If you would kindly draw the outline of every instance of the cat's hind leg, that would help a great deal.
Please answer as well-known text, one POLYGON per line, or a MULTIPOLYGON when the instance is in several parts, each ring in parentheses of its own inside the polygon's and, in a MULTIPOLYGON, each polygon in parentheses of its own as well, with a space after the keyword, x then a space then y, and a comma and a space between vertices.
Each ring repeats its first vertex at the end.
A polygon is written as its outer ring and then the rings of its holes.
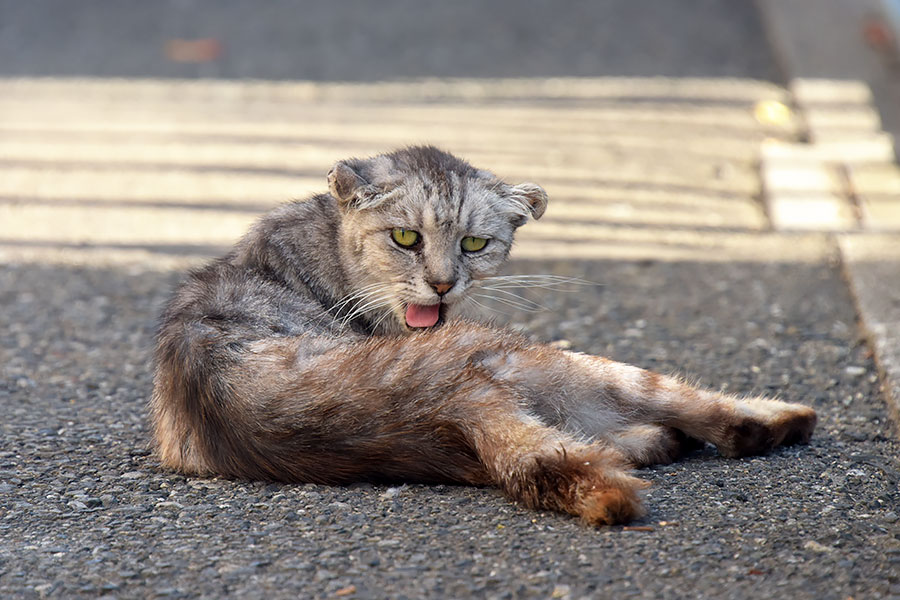
POLYGON ((506 382, 528 399, 532 410, 549 424, 594 439, 607 439, 616 432, 627 432, 620 441, 623 449, 638 465, 665 459, 669 442, 665 435, 650 429, 627 429, 633 426, 662 426, 683 432, 687 437, 711 443, 724 455, 730 457, 763 454, 781 445, 808 442, 816 424, 816 413, 811 407, 762 398, 742 398, 692 386, 677 378, 662 375, 599 357, 532 345, 492 356, 481 362, 499 380, 506 382), (659 444, 652 443, 657 436, 659 444))
POLYGON ((681 431, 671 427, 653 424, 639 424, 626 426, 620 429, 606 433, 602 438, 619 451, 631 465, 639 468, 657 464, 668 464, 677 460, 686 454, 703 446, 703 442, 688 436, 681 431))
POLYGON ((758 397, 743 398, 691 386, 678 378, 665 376, 627 365, 592 356, 572 354, 574 364, 586 367, 596 381, 597 399, 593 402, 601 410, 612 410, 622 415, 626 422, 660 424, 679 430, 688 436, 714 444, 722 455, 730 457, 764 454, 779 446, 808 442, 816 425, 816 413, 811 407, 758 397))
POLYGON ((720 453, 731 458, 765 453, 781 445, 790 445, 808 442, 813 432, 817 420, 815 411, 807 406, 762 398, 733 399, 729 398, 723 403, 727 409, 728 418, 723 420, 713 441, 720 453))

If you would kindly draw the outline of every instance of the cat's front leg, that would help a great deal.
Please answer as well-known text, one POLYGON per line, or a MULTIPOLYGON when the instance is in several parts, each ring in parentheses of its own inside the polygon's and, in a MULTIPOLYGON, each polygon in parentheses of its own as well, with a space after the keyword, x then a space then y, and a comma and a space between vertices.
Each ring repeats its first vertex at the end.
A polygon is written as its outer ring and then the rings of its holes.
MULTIPOLYGON (((630 475, 626 471, 631 465, 617 450, 604 443, 582 443, 560 430, 546 425, 521 410, 515 397, 496 403, 506 393, 494 388, 490 394, 493 407, 481 413, 471 412, 478 418, 464 420, 469 439, 493 481, 509 496, 530 508, 555 510, 579 516, 584 522, 593 525, 609 525, 627 522, 643 514, 638 492, 649 484, 630 475)), ((496 385, 486 378, 476 395, 481 395, 496 385)), ((464 402, 468 405, 472 399, 466 398, 464 402)), ((479 400, 475 405, 485 407, 479 400)))

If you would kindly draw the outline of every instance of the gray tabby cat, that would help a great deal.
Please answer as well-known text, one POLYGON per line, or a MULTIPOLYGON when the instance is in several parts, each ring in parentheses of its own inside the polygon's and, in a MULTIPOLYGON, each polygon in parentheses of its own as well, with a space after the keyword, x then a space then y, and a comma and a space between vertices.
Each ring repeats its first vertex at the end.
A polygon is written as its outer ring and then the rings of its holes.
POLYGON ((511 332, 462 320, 455 316, 473 283, 491 277, 508 257, 515 230, 530 218, 540 218, 548 204, 545 192, 534 184, 508 185, 491 174, 432 147, 414 147, 364 160, 339 161, 328 174, 329 193, 282 206, 262 218, 228 255, 189 275, 165 310, 157 342, 155 386, 151 407, 159 460, 166 467, 190 474, 332 484, 360 481, 413 481, 495 485, 525 506, 568 512, 592 524, 622 523, 642 514, 638 491, 646 485, 626 471, 632 467, 672 461, 697 439, 714 444, 726 457, 763 453, 779 445, 808 441, 817 417, 809 407, 759 398, 741 399, 691 387, 683 382, 623 364, 535 343, 511 332))

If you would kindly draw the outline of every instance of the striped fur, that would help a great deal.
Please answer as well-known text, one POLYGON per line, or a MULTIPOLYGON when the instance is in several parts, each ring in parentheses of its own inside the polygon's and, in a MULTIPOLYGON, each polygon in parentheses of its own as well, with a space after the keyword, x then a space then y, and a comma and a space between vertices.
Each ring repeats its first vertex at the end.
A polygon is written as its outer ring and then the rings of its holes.
POLYGON ((529 507, 569 512, 592 524, 622 523, 641 514, 639 491, 646 485, 628 472, 632 467, 671 461, 699 441, 713 443, 726 457, 762 453, 782 444, 808 441, 815 424, 815 413, 807 407, 762 399, 741 399, 690 387, 683 382, 625 365, 532 342, 515 333, 459 319, 454 315, 473 284, 494 274, 507 257, 515 231, 528 217, 539 218, 546 207, 546 194, 535 184, 510 185, 440 150, 420 146, 365 160, 341 161, 328 175, 330 193, 282 206, 260 220, 228 255, 187 276, 163 314, 157 345, 155 385, 150 405, 158 458, 165 467, 189 474, 297 482, 414 481, 497 485, 511 498, 529 507), (441 302, 439 325, 418 330, 407 326, 404 314, 408 304, 431 305, 441 302), (392 227, 418 231, 423 241, 414 249, 400 247, 390 238, 392 227), (465 235, 490 239, 483 251, 467 253, 459 249, 465 235))

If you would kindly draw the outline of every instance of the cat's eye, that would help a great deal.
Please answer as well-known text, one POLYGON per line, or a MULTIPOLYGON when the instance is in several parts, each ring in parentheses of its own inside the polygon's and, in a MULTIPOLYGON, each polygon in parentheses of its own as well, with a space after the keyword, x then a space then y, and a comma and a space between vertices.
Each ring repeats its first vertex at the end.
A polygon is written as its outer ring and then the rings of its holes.
POLYGON ((489 239, 471 236, 466 236, 461 241, 461 246, 464 251, 469 252, 476 252, 483 249, 488 244, 488 240, 489 239))
POLYGON ((391 232, 392 238, 397 244, 405 248, 409 248, 414 246, 418 243, 420 236, 418 232, 401 228, 394 228, 391 232))

